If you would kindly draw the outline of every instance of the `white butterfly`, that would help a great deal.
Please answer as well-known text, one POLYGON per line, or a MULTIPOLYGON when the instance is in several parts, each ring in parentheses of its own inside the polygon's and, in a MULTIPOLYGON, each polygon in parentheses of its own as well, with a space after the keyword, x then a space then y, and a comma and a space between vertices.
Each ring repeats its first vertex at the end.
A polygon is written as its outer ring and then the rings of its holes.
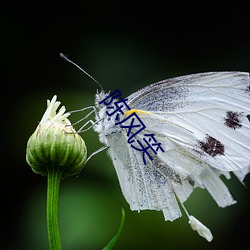
MULTIPOLYGON (((105 146, 91 154, 86 162, 95 154, 107 148, 116 170, 123 195, 130 205, 131 210, 161 210, 166 220, 173 221, 181 216, 180 204, 187 215, 192 229, 196 231, 210 242, 213 237, 209 229, 193 216, 188 213, 183 203, 188 199, 194 188, 198 187, 207 189, 220 208, 236 203, 220 176, 224 174, 229 179, 232 172, 241 182, 250 171, 250 89, 249 74, 242 72, 209 72, 178 77, 161 81, 150 85, 134 93, 127 98, 127 102, 115 100, 102 90, 96 94, 95 107, 88 107, 81 110, 93 108, 91 112, 80 121, 89 117, 94 111, 96 115, 96 122, 90 120, 81 127, 80 132, 89 129, 82 129, 90 122, 105 146), (144 126, 143 130, 130 118, 136 114, 144 126)), ((95 79, 61 53, 61 57, 73 64, 99 84, 95 79)))
POLYGON ((102 101, 110 94, 103 91, 97 92, 95 101, 96 113, 96 121, 93 128, 99 135, 99 139, 107 148, 116 170, 123 195, 130 205, 131 210, 161 210, 166 220, 172 221, 181 216, 178 200, 183 207, 188 216, 191 227, 208 240, 212 241, 212 235, 209 229, 188 213, 183 204, 190 195, 195 187, 206 188, 220 208, 236 203, 227 187, 220 178, 220 174, 230 178, 230 172, 234 173, 241 182, 250 170, 250 123, 247 117, 250 113, 250 95, 249 74, 240 72, 210 72, 173 78, 152 84, 128 96, 127 104, 131 110, 124 108, 123 115, 109 115, 110 109, 102 101), (138 147, 138 141, 142 141, 146 134, 154 134, 154 138, 161 146, 164 151, 158 150, 156 155, 151 148, 147 151, 149 155, 135 149, 131 145, 138 147), (135 111, 145 126, 144 130, 138 133, 138 127, 129 127, 131 121, 125 119, 135 111), (133 143, 129 142, 128 132, 132 135, 136 134, 133 138, 133 143), (123 125, 128 128, 121 127, 121 121, 125 121, 123 125))

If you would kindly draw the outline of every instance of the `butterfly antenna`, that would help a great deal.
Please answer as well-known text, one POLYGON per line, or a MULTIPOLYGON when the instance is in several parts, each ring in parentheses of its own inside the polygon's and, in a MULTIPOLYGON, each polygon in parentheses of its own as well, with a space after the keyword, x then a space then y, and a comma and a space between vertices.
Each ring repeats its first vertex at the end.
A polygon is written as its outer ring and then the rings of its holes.
POLYGON ((62 58, 76 67, 90 78, 96 83, 97 83, 97 84, 101 89, 103 92, 103 88, 101 84, 92 76, 84 70, 78 65, 67 57, 67 56, 62 53, 60 53, 60 57, 62 58))

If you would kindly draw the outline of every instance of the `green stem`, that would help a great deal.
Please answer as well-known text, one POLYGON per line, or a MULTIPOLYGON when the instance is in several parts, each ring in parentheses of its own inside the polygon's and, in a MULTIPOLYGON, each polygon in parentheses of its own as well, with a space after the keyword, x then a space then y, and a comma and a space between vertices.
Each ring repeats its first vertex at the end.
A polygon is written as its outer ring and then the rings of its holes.
POLYGON ((47 194, 47 222, 48 236, 50 248, 50 250, 61 250, 60 234, 59 229, 59 210, 58 212, 59 204, 59 193, 60 183, 62 172, 61 168, 56 167, 52 167, 54 168, 48 168, 48 173, 47 194))

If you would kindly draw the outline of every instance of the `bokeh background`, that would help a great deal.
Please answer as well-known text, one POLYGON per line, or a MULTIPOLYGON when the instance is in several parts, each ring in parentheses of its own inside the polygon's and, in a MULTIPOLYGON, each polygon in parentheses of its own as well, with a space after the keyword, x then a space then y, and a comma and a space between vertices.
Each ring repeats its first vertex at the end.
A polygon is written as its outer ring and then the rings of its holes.
MULTIPOLYGON (((47 250, 48 246, 46 226, 46 178, 33 173, 25 161, 26 142, 35 129, 46 107, 46 100, 56 94, 68 111, 92 105, 97 86, 92 80, 58 56, 62 51, 97 79, 106 90, 118 89, 126 96, 148 84, 171 77, 198 72, 228 70, 250 71, 249 21, 248 6, 234 2, 219 6, 218 1, 187 3, 176 2, 94 1, 88 2, 62 1, 44 1, 38 2, 13 1, 1 3, 1 94, 2 171, 1 176, 2 213, 1 226, 1 249, 47 250)), ((185 204, 189 212, 194 215, 210 228, 215 238, 210 244, 189 228, 186 215, 173 222, 165 222, 161 212, 153 211, 132 212, 122 196, 116 174, 106 152, 102 152, 90 160, 79 177, 70 177, 62 181, 60 193, 60 225, 63 250, 102 249, 113 235, 120 221, 122 206, 126 213, 125 224, 121 235, 114 249, 225 249, 234 244, 239 249, 248 249, 249 229, 249 196, 250 176, 245 179, 246 188, 234 178, 225 181, 238 202, 233 206, 223 209, 218 207, 205 190, 196 190, 185 204)), ((87 145, 89 154, 102 146, 93 130, 82 134, 87 145)), ((76 121, 82 114, 72 116, 71 120, 76 121)))

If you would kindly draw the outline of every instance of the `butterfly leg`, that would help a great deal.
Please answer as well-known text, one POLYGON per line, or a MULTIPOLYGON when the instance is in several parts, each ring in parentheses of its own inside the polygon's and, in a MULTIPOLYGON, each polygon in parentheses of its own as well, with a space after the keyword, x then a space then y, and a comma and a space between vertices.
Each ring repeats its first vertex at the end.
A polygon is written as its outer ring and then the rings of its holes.
POLYGON ((85 132, 91 129, 91 128, 97 123, 91 120, 89 120, 81 126, 78 130, 77 133, 80 133, 85 132), (91 124, 89 127, 85 128, 88 124, 91 124))
POLYGON ((102 146, 102 147, 90 154, 90 155, 85 162, 84 164, 85 166, 87 162, 95 155, 108 148, 108 146, 102 146))
MULTIPOLYGON (((86 107, 78 110, 71 111, 70 113, 82 112, 89 109, 93 109, 91 111, 82 118, 73 124, 72 125, 74 126, 80 123, 85 120, 89 117, 94 113, 96 114, 96 110, 95 106, 88 106, 90 107, 86 107)), ((89 120, 81 126, 78 130, 77 133, 79 133, 87 131, 93 127, 96 123, 91 120, 89 120), (84 129, 90 122, 91 124, 91 126, 85 129, 84 129)))
POLYGON ((84 163, 84 164, 80 170, 79 171, 77 175, 78 177, 80 173, 88 161, 95 155, 108 148, 108 146, 104 146, 102 147, 90 154, 90 155, 86 160, 84 163))
POLYGON ((79 123, 88 118, 91 114, 95 113, 96 115, 96 108, 93 106, 88 106, 90 107, 86 107, 78 110, 70 111, 70 114, 78 112, 82 112, 89 109, 92 109, 89 113, 72 125, 75 125, 79 123))

